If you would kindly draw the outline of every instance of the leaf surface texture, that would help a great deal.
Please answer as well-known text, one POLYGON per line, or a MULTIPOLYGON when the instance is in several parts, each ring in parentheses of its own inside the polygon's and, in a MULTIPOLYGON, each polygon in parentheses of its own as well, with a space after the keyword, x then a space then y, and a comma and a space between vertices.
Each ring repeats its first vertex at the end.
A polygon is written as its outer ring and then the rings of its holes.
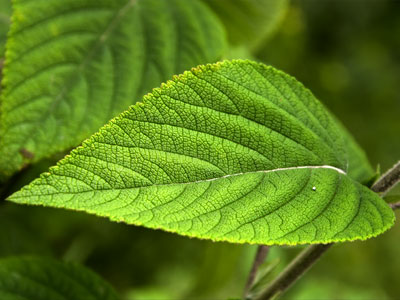
POLYGON ((324 243, 367 238, 381 233, 393 224, 394 214, 381 198, 346 174, 348 163, 347 141, 336 122, 312 94, 293 78, 273 68, 256 63, 237 60, 199 67, 174 78, 145 97, 142 103, 138 103, 109 123, 47 173, 11 197, 14 202, 69 208, 109 217, 113 220, 167 230, 190 236, 238 243, 285 244, 324 243))
POLYGON ((0 173, 9 176, 27 163, 76 146, 112 118, 140 99, 147 92, 172 76, 199 64, 216 61, 221 57, 225 44, 224 30, 215 16, 201 1, 173 0, 65 0, 35 0, 21 1, 16 0, 14 4, 13 21, 7 47, 3 82, 4 87, 1 106, 0 139, 0 173))

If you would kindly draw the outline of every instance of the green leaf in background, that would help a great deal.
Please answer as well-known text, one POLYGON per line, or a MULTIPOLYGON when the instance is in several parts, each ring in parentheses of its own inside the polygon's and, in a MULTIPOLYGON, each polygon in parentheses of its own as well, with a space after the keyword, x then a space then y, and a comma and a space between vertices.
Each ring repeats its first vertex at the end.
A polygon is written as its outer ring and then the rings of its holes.
POLYGON ((378 175, 373 169, 369 163, 368 159, 365 153, 355 141, 354 139, 348 131, 342 124, 342 123, 333 116, 331 117, 336 120, 336 124, 341 131, 343 136, 345 149, 346 147, 348 165, 347 166, 347 174, 354 179, 368 186, 373 183, 378 175))
MULTIPOLYGON (((0 0, 0 63, 1 61, 4 53, 4 47, 6 40, 6 38, 10 23, 11 7, 11 0, 0 0)), ((1 79, 1 74, 0 77, 1 79)))
POLYGON ((267 39, 275 30, 278 26, 285 12, 288 5, 288 0, 203 0, 219 17, 224 24, 225 25, 230 43, 235 46, 243 45, 249 48, 254 48, 267 39))
POLYGON ((220 58, 225 47, 225 37, 223 27, 211 11, 200 1, 174 0, 163 1, 155 0, 65 0, 32 0, 14 2, 11 31, 7 45, 6 58, 4 70, 0 131, 0 175, 9 176, 25 164, 77 145, 113 117, 137 101, 152 88, 176 74, 199 64, 214 61, 220 58))
POLYGON ((8 199, 15 202, 81 210, 127 223, 162 229, 188 236, 239 243, 282 244, 325 243, 369 238, 381 233, 393 224, 394 214, 380 197, 347 175, 348 156, 346 143, 336 122, 312 94, 293 78, 271 67, 256 63, 237 60, 198 67, 164 84, 108 124, 41 177, 8 199))
POLYGON ((388 203, 396 203, 400 201, 400 195, 387 195, 389 196, 385 196, 383 199, 388 203))
POLYGON ((116 300, 118 298, 110 285, 93 272, 81 266, 75 264, 60 262, 49 258, 33 257, 10 257, 0 259, 0 299, 15 300, 24 300, 28 299, 45 300, 116 300))

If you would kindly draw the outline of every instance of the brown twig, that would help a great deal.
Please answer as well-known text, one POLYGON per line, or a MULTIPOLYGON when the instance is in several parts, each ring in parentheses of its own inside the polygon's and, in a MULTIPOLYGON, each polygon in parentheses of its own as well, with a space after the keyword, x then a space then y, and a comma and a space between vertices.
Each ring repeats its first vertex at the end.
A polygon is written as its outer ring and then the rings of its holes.
POLYGON ((400 180, 400 161, 399 161, 390 169, 375 182, 371 188, 371 190, 372 190, 378 193, 382 193, 383 195, 386 193, 397 184, 400 180))
POLYGON ((393 210, 400 209, 400 202, 396 202, 398 203, 392 203, 388 205, 393 209, 393 210))
POLYGON ((247 298, 253 284, 256 277, 257 272, 260 266, 265 260, 267 256, 269 251, 269 247, 265 245, 259 245, 257 251, 253 264, 245 287, 244 294, 244 298, 246 299, 247 298))
POLYGON ((255 299, 258 300, 270 299, 274 296, 284 291, 288 288, 304 274, 333 244, 317 244, 309 246, 300 253, 269 285, 265 290, 258 295, 255 299))

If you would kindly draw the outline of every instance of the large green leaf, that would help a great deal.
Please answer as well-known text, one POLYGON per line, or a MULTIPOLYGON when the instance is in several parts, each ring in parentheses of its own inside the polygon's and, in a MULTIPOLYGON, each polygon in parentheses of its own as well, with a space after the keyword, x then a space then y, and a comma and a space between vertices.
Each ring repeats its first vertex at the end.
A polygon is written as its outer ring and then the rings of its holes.
POLYGON ((157 88, 142 101, 112 121, 40 178, 10 197, 15 202, 74 209, 109 217, 113 220, 176 232, 184 235, 240 243, 279 244, 325 243, 368 238, 383 232, 393 224, 394 214, 379 196, 347 175, 348 157, 346 141, 336 122, 310 92, 294 79, 273 68, 247 61, 227 61, 194 69, 157 88))
POLYGON ((216 61, 222 54, 225 43, 224 31, 217 18, 201 1, 173 0, 164 1, 156 0, 36 0, 20 1, 16 0, 14 4, 13 21, 7 46, 3 83, 2 114, 0 125, 0 174, 10 175, 25 164, 77 145, 113 117, 138 100, 152 88, 176 74, 199 64, 216 61))
POLYGON ((118 299, 112 288, 104 281, 94 273, 83 267, 75 264, 67 263, 63 263, 50 258, 30 257, 9 257, 0 259, 0 299, 9 300, 29 300, 33 299, 40 300, 114 300, 118 299))
POLYGON ((240 45, 244 45, 249 48, 253 48, 266 39, 273 33, 278 26, 286 10, 288 4, 288 0, 203 0, 218 16, 225 26, 230 43, 236 46, 240 45))

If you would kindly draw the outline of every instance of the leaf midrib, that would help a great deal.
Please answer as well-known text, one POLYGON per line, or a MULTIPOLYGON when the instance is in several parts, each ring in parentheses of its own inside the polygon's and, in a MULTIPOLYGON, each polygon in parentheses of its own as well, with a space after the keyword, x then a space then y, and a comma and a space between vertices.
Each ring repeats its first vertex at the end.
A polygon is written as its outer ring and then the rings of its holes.
MULTIPOLYGON (((86 67, 93 57, 99 48, 105 44, 108 38, 119 22, 126 14, 135 4, 138 0, 129 0, 124 6, 120 8, 114 16, 113 16, 103 32, 99 33, 97 40, 93 44, 93 45, 84 58, 83 56, 82 62, 76 66, 76 69, 81 71, 86 67)), ((66 92, 70 90, 72 85, 76 82, 78 77, 74 73, 67 79, 63 87, 58 94, 53 96, 54 100, 53 102, 43 114, 43 119, 47 119, 50 114, 64 97, 66 92)), ((27 139, 33 140, 33 133, 36 128, 32 128, 26 136, 30 137, 27 139)))
MULTIPOLYGON (((92 192, 110 191, 127 190, 133 190, 146 188, 153 187, 168 186, 183 185, 196 184, 206 182, 210 182, 218 180, 244 175, 251 174, 256 174, 260 173, 264 174, 277 172, 281 171, 285 171, 303 169, 328 169, 333 170, 340 174, 347 175, 346 172, 339 168, 333 166, 327 165, 321 165, 319 166, 302 166, 282 168, 278 168, 270 170, 261 170, 248 172, 244 172, 232 174, 225 175, 220 177, 216 177, 208 179, 204 179, 196 181, 186 182, 181 182, 161 184, 155 184, 132 187, 109 188, 103 189, 95 189, 83 191, 75 192, 60 192, 41 194, 48 196, 60 194, 80 194, 92 192)), ((24 198, 26 196, 19 196, 14 194, 10 199, 24 198)), ((66 177, 66 174, 53 174, 53 175, 66 177)), ((47 185, 54 188, 54 186, 46 184, 40 184, 43 186, 47 185)), ((75 180, 82 181, 75 177, 70 177, 75 180)))
MULTIPOLYGON (((99 36, 97 40, 82 61, 77 67, 78 70, 82 70, 86 67, 93 57, 97 50, 99 48, 105 44, 112 31, 116 27, 118 23, 128 11, 138 0, 129 0, 122 8, 118 10, 105 29, 99 36)), ((63 98, 65 93, 70 90, 71 86, 76 80, 78 77, 73 74, 65 84, 63 88, 55 98, 55 100, 49 108, 44 115, 48 116, 50 112, 52 112, 56 106, 57 103, 63 98)))

